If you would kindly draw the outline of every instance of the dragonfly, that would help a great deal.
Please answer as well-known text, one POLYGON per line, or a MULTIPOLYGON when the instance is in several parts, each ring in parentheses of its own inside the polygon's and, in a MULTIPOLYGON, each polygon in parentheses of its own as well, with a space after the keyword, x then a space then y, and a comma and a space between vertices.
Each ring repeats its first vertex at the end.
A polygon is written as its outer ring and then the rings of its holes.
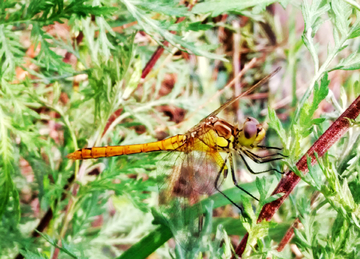
MULTIPOLYGON (((149 143, 128 145, 82 148, 68 155, 68 159, 77 160, 119 156, 160 151, 164 151, 168 153, 161 162, 168 161, 170 165, 168 169, 162 164, 158 170, 166 171, 166 183, 162 189, 163 203, 171 204, 171 216, 180 215, 186 208, 198 202, 201 195, 218 191, 232 204, 242 210, 240 206, 233 201, 219 188, 226 177, 230 174, 234 185, 239 189, 254 199, 259 201, 255 196, 239 185, 234 168, 234 154, 238 154, 251 174, 258 174, 273 171, 283 173, 274 168, 259 172, 252 170, 245 158, 246 157, 260 164, 282 159, 284 155, 278 152, 282 148, 259 145, 265 136, 266 130, 255 118, 250 117, 246 118, 242 126, 234 125, 218 117, 219 113, 253 91, 268 80, 279 71, 279 68, 233 99, 224 104, 214 111, 185 133, 176 135, 163 140, 149 143), (276 152, 265 156, 257 154, 257 150, 272 150, 276 152)), ((194 222, 189 233, 185 238, 189 244, 190 237, 196 232, 200 232, 202 228, 196 227, 194 222)), ((180 223, 172 228, 190 230, 180 223)))

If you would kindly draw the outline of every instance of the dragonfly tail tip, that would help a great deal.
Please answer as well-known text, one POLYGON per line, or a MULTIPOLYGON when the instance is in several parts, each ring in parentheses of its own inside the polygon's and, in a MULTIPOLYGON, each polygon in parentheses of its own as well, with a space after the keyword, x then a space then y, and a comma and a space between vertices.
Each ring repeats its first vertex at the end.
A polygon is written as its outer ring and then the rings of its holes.
POLYGON ((79 159, 77 153, 78 152, 75 152, 71 153, 66 156, 68 159, 75 160, 79 159))

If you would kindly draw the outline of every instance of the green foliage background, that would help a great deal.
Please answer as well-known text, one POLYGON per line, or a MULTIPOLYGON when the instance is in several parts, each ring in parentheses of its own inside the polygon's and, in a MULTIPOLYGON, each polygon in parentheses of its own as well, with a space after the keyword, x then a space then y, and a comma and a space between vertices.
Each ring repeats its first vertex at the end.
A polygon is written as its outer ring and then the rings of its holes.
MULTIPOLYGON (((252 84, 279 66, 283 69, 270 83, 270 92, 266 100, 242 100, 239 108, 245 115, 255 117, 270 124, 265 144, 284 147, 284 153, 289 156, 284 162, 273 164, 280 169, 293 168, 296 162, 312 144, 360 93, 358 81, 360 64, 360 5, 353 0, 273 1, 239 1, 213 0, 197 2, 191 11, 176 1, 95 0, 91 1, 33 0, 29 1, 0 1, 0 257, 13 258, 20 254, 28 258, 145 258, 155 250, 154 258, 187 257, 166 242, 172 235, 156 212, 157 204, 156 154, 144 154, 93 161, 73 162, 65 158, 67 154, 81 147, 142 143, 156 140, 160 131, 172 135, 185 132, 235 93, 228 88, 219 100, 209 103, 201 111, 196 109, 217 93, 233 76, 233 56, 219 36, 219 31, 225 28, 230 35, 239 35, 241 46, 246 46, 240 57, 245 64, 255 56, 261 61, 246 73, 242 82, 252 84), (160 108, 168 105, 184 109, 187 115, 196 112, 177 129, 160 108), (141 79, 142 70, 156 49, 165 39, 170 44, 145 80, 141 79), (30 236, 50 207, 53 215, 45 231, 37 239, 30 236), (174 82, 167 94, 163 92, 170 75, 174 82), (117 112, 118 116, 102 136, 110 117, 117 112), (58 25, 64 23, 67 27, 67 35, 61 35, 58 25), (191 58, 185 59, 178 55, 178 50, 189 52, 191 58), (70 64, 63 57, 69 53, 76 61, 70 64), (239 30, 240 17, 247 17, 239 30), (182 23, 176 23, 177 17, 186 17, 182 23), (27 77, 20 77, 18 71, 27 72, 27 77), (35 56, 26 51, 32 48, 36 51, 35 56), (226 15, 226 19, 216 19, 220 15, 226 15), (269 25, 272 36, 264 25, 269 25), (120 32, 114 29, 124 25, 120 32), (271 43, 271 35, 277 43, 271 43), (325 98, 328 106, 322 105, 325 98)), ((238 214, 221 195, 215 194, 203 202, 215 240, 205 235, 199 249, 215 257, 230 258, 232 246, 228 235, 243 236, 246 230, 250 235, 246 256, 253 258, 296 258, 289 246, 280 253, 276 251, 276 245, 296 218, 300 218, 303 227, 294 231, 296 235, 292 242, 306 258, 358 258, 360 241, 359 176, 359 126, 353 121, 353 127, 310 171, 278 212, 274 221, 255 224, 261 205, 274 198, 269 198, 281 175, 263 175, 241 186, 261 197, 260 204, 247 198, 229 183, 226 193, 235 201, 244 203, 245 215, 238 217, 212 217, 213 209, 226 206, 238 214), (226 240, 220 249, 217 240, 226 240)), ((234 123, 234 115, 229 112, 224 117, 234 123)))

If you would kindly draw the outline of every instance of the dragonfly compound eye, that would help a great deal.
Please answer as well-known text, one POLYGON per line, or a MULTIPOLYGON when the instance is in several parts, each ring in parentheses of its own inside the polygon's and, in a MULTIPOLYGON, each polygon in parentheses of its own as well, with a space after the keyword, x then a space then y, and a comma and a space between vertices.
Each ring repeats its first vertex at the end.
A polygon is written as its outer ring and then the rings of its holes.
POLYGON ((257 133, 257 124, 255 122, 251 121, 245 121, 243 129, 245 138, 250 139, 256 137, 257 133))
POLYGON ((265 131, 260 123, 255 119, 251 117, 248 117, 244 123, 243 127, 238 136, 238 141, 240 145, 249 147, 257 144, 263 139, 265 135, 265 131))
POLYGON ((256 138, 256 137, 258 133, 258 128, 259 122, 253 118, 250 117, 249 119, 248 117, 244 123, 244 125, 243 129, 245 138, 246 138, 249 140, 256 138))

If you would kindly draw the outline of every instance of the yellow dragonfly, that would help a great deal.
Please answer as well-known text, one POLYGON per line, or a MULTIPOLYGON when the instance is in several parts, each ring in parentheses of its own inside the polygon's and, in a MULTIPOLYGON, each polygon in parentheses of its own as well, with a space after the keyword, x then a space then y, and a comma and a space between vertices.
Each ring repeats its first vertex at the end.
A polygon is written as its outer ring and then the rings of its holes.
MULTIPOLYGON (((233 204, 241 210, 243 209, 235 203, 220 190, 221 182, 227 177, 230 167, 231 176, 235 186, 256 200, 258 199, 239 185, 234 171, 233 154, 238 154, 250 172, 256 174, 272 171, 281 172, 273 168, 260 172, 254 172, 245 160, 245 156, 257 163, 264 163, 281 159, 285 156, 278 152, 265 156, 258 155, 254 151, 268 149, 281 150, 281 148, 258 145, 265 138, 265 128, 254 118, 248 117, 241 127, 233 125, 217 116, 220 112, 246 95, 265 82, 277 72, 279 68, 238 96, 224 104, 213 112, 184 134, 176 135, 160 141, 142 144, 85 148, 80 149, 68 155, 69 159, 76 160, 118 156, 158 151, 168 151, 168 155, 163 158, 161 164, 168 160, 171 165, 168 169, 161 165, 159 171, 168 171, 167 182, 163 188, 163 203, 170 203, 169 207, 173 207, 171 214, 176 216, 187 207, 198 202, 200 195, 210 193, 215 190, 219 192, 233 204), (225 154, 223 158, 221 153, 225 154)), ((191 233, 183 239, 189 241, 191 233)), ((196 227, 191 231, 196 232, 196 227)))

